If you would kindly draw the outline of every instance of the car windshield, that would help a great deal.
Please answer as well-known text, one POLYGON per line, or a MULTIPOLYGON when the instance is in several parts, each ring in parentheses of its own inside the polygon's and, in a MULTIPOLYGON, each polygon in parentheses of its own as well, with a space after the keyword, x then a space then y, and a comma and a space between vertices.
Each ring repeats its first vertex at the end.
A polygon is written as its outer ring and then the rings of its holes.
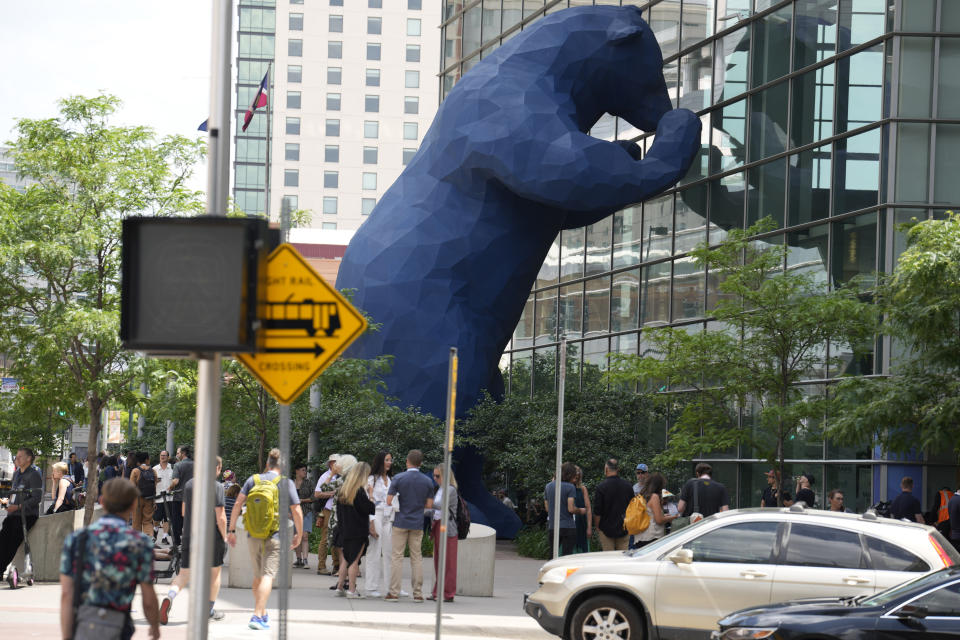
POLYGON ((900 584, 860 601, 858 604, 865 607, 880 606, 885 606, 896 600, 903 595, 916 590, 922 590, 927 587, 938 584, 943 578, 943 571, 938 571, 933 573, 924 575, 913 580, 900 584))
MULTIPOLYGON (((658 553, 677 546, 680 532, 675 533, 658 539, 638 549, 625 552, 631 557, 635 557, 652 553, 658 553)), ((685 533, 702 526, 705 522, 714 522, 711 518, 706 518, 680 530, 685 533)))

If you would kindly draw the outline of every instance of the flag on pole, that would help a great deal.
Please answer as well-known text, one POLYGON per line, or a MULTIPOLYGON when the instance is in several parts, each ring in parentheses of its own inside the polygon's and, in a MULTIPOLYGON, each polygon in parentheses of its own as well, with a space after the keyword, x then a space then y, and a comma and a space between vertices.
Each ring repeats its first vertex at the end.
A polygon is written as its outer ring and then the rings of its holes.
POLYGON ((261 107, 265 107, 268 102, 268 82, 269 70, 264 76, 257 93, 249 109, 245 112, 242 130, 245 132, 252 120, 255 110, 261 107))
POLYGON ((203 121, 200 125, 199 124, 198 131, 200 131, 206 132, 208 129, 208 120, 203 121))

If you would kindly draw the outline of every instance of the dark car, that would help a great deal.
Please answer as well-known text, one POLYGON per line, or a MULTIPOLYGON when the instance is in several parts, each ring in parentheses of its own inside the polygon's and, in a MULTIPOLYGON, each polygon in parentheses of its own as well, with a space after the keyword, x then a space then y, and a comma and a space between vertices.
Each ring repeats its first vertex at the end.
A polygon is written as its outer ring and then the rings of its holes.
POLYGON ((960 638, 960 567, 952 567, 925 575, 871 596, 801 600, 774 605, 740 610, 719 621, 719 630, 712 633, 712 640, 770 639, 785 640, 804 638, 856 640, 861 639, 877 640, 922 638, 926 640, 960 638))

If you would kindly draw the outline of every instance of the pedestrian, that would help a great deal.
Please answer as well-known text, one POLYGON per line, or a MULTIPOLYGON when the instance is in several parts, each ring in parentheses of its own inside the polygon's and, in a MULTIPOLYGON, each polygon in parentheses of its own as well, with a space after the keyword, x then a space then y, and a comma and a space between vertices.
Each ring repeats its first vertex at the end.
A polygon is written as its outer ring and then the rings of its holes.
POLYGON ((227 490, 236 483, 236 475, 233 471, 228 469, 223 472, 223 481, 224 489, 227 490))
POLYGON ((288 491, 290 516, 294 523, 294 532, 291 549, 299 547, 302 535, 302 514, 296 489, 293 481, 280 475, 280 450, 275 448, 269 452, 265 470, 262 474, 255 474, 245 481, 237 498, 227 530, 227 541, 231 547, 236 547, 236 525, 249 494, 254 491, 254 497, 244 517, 253 571, 254 612, 248 626, 256 630, 266 630, 270 628, 266 605, 269 598, 273 582, 279 571, 280 546, 279 539, 279 526, 288 526, 286 517, 281 518, 279 512, 279 490, 288 491))
POLYGON ((729 507, 729 499, 727 490, 725 486, 711 478, 712 466, 707 463, 698 463, 695 469, 696 477, 687 481, 682 488, 678 508, 679 513, 685 517, 690 517, 692 523, 721 511, 727 511, 729 507), (694 516, 695 512, 700 516, 694 516))
POLYGON ((647 529, 633 536, 633 548, 641 548, 664 536, 666 524, 675 519, 678 515, 668 515, 663 509, 663 491, 667 481, 661 473, 655 472, 646 477, 641 494, 646 502, 646 508, 649 518, 649 525, 647 529))
POLYGON ((225 490, 225 513, 227 521, 229 522, 232 516, 232 512, 238 495, 239 495, 241 489, 241 485, 235 483, 225 490))
MULTIPOLYGON (((212 524, 213 554, 210 567, 210 601, 209 618, 215 621, 222 620, 226 615, 214 608, 221 584, 221 569, 225 555, 227 522, 225 511, 225 493, 222 485, 216 481, 222 468, 222 458, 218 455, 214 477, 214 509, 211 515, 212 524)), ((184 522, 183 549, 180 571, 171 584, 167 594, 159 606, 159 621, 163 626, 168 623, 170 609, 178 593, 189 585, 190 571, 191 512, 194 483, 192 477, 183 488, 182 514, 184 522)))
POLYGON ((74 495, 74 485, 68 474, 69 468, 67 463, 63 462, 57 462, 52 467, 52 477, 54 488, 51 498, 52 502, 44 514, 49 515, 66 511, 74 510, 76 507, 74 495))
POLYGON ((947 506, 949 518, 950 528, 949 540, 956 550, 960 552, 960 488, 948 501, 947 506))
POLYGON ((815 480, 813 475, 808 472, 796 477, 795 503, 803 502, 807 508, 813 508, 816 501, 816 496, 810 487, 814 484, 815 480))
POLYGON ((611 457, 605 464, 605 479, 597 486, 592 507, 593 513, 594 527, 598 530, 602 551, 625 550, 629 548, 629 536, 624 526, 624 518, 627 507, 634 496, 633 487, 630 483, 619 476, 619 463, 617 459, 611 457))
POLYGON ((134 633, 131 607, 137 586, 140 586, 143 611, 149 625, 150 639, 157 640, 160 636, 157 598, 153 583, 153 541, 127 524, 137 507, 138 490, 133 483, 123 478, 112 478, 104 483, 99 499, 105 513, 102 517, 83 529, 70 533, 65 540, 60 562, 61 606, 60 615, 62 638, 74 638, 74 630, 80 625, 88 632, 83 638, 90 638, 89 626, 93 624, 98 640, 128 640, 134 633), (80 605, 74 620, 73 607, 75 588, 80 592, 80 605))
POLYGON ((81 488, 84 486, 85 478, 85 472, 83 463, 80 462, 76 453, 72 451, 69 456, 69 460, 68 465, 69 469, 66 475, 69 475, 75 486, 81 488))
POLYGON ((781 506, 788 507, 793 504, 790 491, 782 491, 782 506, 780 503, 781 496, 780 481, 780 472, 774 469, 770 469, 765 475, 768 486, 763 491, 761 497, 761 507, 772 508, 781 506))
POLYGON ((24 538, 24 523, 28 532, 34 526, 39 516, 40 505, 43 495, 43 480, 41 472, 33 465, 35 454, 30 447, 20 447, 14 459, 15 468, 11 481, 11 492, 8 498, 1 498, 0 503, 7 505, 7 514, 0 528, 0 571, 4 570, 12 561, 24 538))
POLYGON ((312 506, 314 498, 313 484, 307 479, 307 464, 300 463, 294 469, 294 479, 303 515, 303 534, 301 544, 296 550, 296 558, 294 567, 309 569, 308 561, 310 542, 309 538, 313 528, 312 506))
POLYGON ((638 495, 642 494, 649 472, 648 464, 640 463, 636 465, 635 474, 637 481, 633 486, 634 495, 638 495))
POLYGON ((102 488, 103 484, 107 481, 116 477, 122 477, 118 465, 118 460, 116 456, 104 455, 100 469, 98 480, 98 495, 102 488))
POLYGON ((506 490, 500 489, 498 492, 497 496, 501 503, 509 509, 515 512, 516 507, 512 500, 508 497, 506 490))
POLYGON ((173 493, 170 505, 171 529, 174 545, 179 547, 182 543, 183 519, 182 499, 182 490, 186 483, 193 477, 194 465, 192 458, 192 449, 190 445, 183 445, 178 449, 177 456, 178 462, 174 465, 170 488, 173 493))
POLYGON ((129 479, 131 473, 136 466, 136 452, 128 449, 124 453, 122 460, 122 476, 127 479, 129 479))
POLYGON ((318 559, 317 574, 324 575, 336 574, 339 570, 339 556, 334 552, 332 559, 333 568, 332 572, 326 568, 326 560, 328 553, 328 540, 330 532, 330 523, 333 505, 333 491, 322 488, 336 476, 335 466, 340 454, 332 454, 328 457, 327 469, 318 479, 314 493, 315 503, 318 507, 322 504, 322 508, 317 512, 315 525, 321 528, 320 541, 318 547, 318 559))
POLYGON ((389 589, 391 570, 392 534, 394 507, 387 505, 388 490, 391 484, 392 456, 389 452, 380 451, 373 461, 366 485, 368 496, 376 507, 366 555, 368 563, 365 573, 365 587, 368 597, 382 597, 381 589, 385 592, 389 589))
POLYGON ((561 550, 559 555, 568 555, 573 553, 576 540, 576 526, 573 514, 585 515, 585 508, 582 513, 576 506, 575 501, 576 489, 572 482, 576 475, 576 466, 570 462, 566 462, 561 466, 560 499, 558 510, 554 509, 555 491, 555 479, 551 480, 545 487, 544 494, 544 504, 547 517, 547 532, 552 545, 554 526, 556 522, 559 530, 559 543, 561 550))
POLYGON ((890 506, 891 517, 898 520, 905 519, 912 522, 925 523, 922 511, 922 507, 920 502, 912 493, 914 483, 912 477, 908 476, 904 476, 900 482, 901 492, 892 502, 890 506))
POLYGON ((439 486, 433 498, 432 538, 434 551, 433 558, 435 579, 432 594, 428 599, 434 601, 438 598, 438 584, 441 580, 439 572, 440 551, 445 543, 446 551, 446 559, 443 578, 442 595, 444 602, 453 602, 456 591, 456 585, 458 546, 457 509, 459 497, 455 475, 447 473, 445 465, 440 464, 433 469, 433 479, 439 486), (443 519, 442 510, 445 489, 449 493, 447 517, 443 519))
MULTIPOLYGON (((346 476, 357 462, 356 458, 348 453, 339 456, 334 467, 334 477, 324 485, 324 489, 333 492, 331 511, 329 521, 328 543, 337 568, 335 573, 338 577, 338 582, 346 576, 347 565, 342 562, 342 544, 341 533, 338 527, 338 517, 336 507, 339 496, 339 491, 345 481, 346 476)), ((331 591, 336 589, 336 584, 330 586, 331 591)))
POLYGON ((838 489, 833 489, 828 494, 829 511, 838 512, 853 513, 853 511, 845 507, 844 502, 844 493, 838 489))
POLYGON ((164 450, 159 453, 159 463, 152 468, 156 478, 157 485, 156 489, 155 508, 153 518, 156 532, 154 537, 161 532, 160 540, 161 544, 170 544, 169 532, 170 528, 170 523, 167 513, 167 509, 172 507, 172 498, 169 494, 173 476, 173 467, 170 463, 168 451, 164 450))
POLYGON ((341 553, 341 569, 335 591, 335 595, 356 599, 366 597, 356 589, 359 566, 370 536, 375 532, 373 520, 375 513, 375 506, 366 493, 366 481, 371 469, 366 462, 354 464, 345 477, 343 484, 338 492, 336 507, 341 553))
POLYGON ((573 483, 576 489, 575 498, 575 505, 579 510, 574 515, 576 530, 575 553, 586 553, 590 551, 590 540, 592 536, 592 506, 586 486, 583 483, 583 475, 582 470, 578 465, 576 468, 576 475, 573 483), (580 513, 581 508, 584 512, 580 513))
POLYGON ((406 470, 395 477, 388 490, 387 505, 392 506, 399 499, 394 518, 391 558, 391 567, 389 593, 384 597, 386 602, 397 602, 401 593, 402 573, 402 563, 405 547, 409 547, 413 603, 424 603, 422 589, 423 581, 422 552, 421 548, 423 532, 422 523, 424 510, 432 508, 434 489, 434 482, 419 470, 424 457, 420 449, 413 449, 408 452, 406 459, 406 470))
POLYGON ((140 494, 137 509, 134 514, 133 525, 135 529, 140 530, 152 538, 154 532, 153 521, 155 510, 155 504, 157 484, 157 478, 150 464, 150 455, 146 452, 135 452, 134 458, 137 465, 131 472, 129 479, 137 486, 140 494))

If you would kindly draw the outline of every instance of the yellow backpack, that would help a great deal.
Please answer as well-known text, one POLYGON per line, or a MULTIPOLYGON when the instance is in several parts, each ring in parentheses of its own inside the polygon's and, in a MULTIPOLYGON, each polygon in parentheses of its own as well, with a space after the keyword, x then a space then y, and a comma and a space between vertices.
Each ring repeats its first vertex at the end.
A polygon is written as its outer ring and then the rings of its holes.
POLYGON ((641 494, 637 494, 630 502, 626 510, 624 520, 624 527, 629 535, 634 535, 639 534, 647 530, 650 525, 650 517, 646 507, 646 501, 641 494))

